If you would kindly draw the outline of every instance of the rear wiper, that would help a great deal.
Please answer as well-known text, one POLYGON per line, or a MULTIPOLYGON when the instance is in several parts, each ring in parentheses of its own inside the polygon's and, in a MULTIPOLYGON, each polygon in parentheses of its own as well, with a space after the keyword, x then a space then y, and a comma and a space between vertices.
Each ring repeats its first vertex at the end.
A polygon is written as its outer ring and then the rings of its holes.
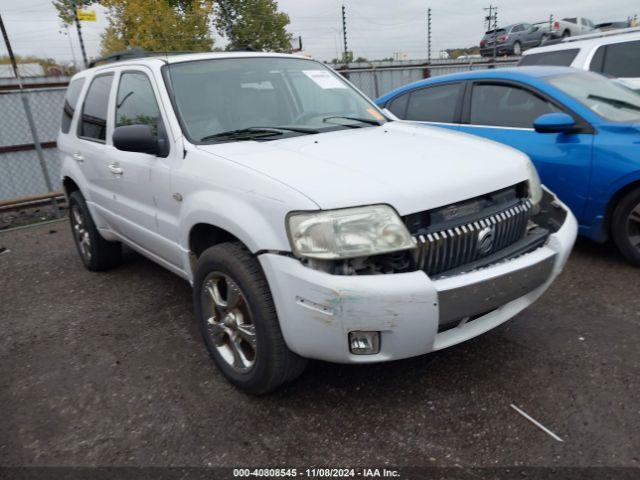
POLYGON ((609 104, 616 107, 630 109, 640 111, 640 106, 623 100, 596 95, 590 94, 586 98, 609 104))
POLYGON ((248 140, 254 138, 280 136, 289 131, 299 133, 312 134, 319 133, 319 130, 302 127, 247 127, 249 128, 238 129, 205 136, 200 139, 200 141, 228 139, 248 140))
MULTIPOLYGON (((345 119, 377 126, 379 126, 382 124, 378 121, 373 119, 364 118, 360 117, 355 117, 338 115, 334 115, 323 118, 322 122, 331 123, 327 120, 336 119, 345 119)), ((340 124, 352 128, 361 128, 356 125, 340 124)))

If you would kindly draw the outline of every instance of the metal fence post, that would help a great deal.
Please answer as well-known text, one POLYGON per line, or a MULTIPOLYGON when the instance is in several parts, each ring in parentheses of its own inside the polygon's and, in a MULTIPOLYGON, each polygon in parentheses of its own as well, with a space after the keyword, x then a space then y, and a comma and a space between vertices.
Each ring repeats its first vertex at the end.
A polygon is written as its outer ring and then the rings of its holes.
POLYGON ((373 66, 372 73, 373 73, 374 87, 375 98, 377 98, 380 96, 379 89, 378 75, 375 66, 373 66))

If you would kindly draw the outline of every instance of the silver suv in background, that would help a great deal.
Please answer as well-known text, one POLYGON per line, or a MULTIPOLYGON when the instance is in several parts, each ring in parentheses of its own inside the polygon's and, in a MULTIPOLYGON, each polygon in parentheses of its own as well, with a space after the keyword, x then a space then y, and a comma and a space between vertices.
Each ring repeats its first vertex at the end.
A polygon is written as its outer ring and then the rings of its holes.
POLYGON ((640 90, 640 27, 603 32, 566 39, 559 43, 530 50, 524 53, 518 65, 523 66, 545 65, 558 66, 569 66, 585 70, 601 73, 611 78, 617 79, 622 83, 635 90, 640 90))
POLYGON ((487 31, 480 43, 480 54, 485 57, 493 56, 495 47, 496 55, 521 55, 524 50, 538 46, 541 44, 546 32, 539 27, 526 23, 519 23, 495 30, 487 31))

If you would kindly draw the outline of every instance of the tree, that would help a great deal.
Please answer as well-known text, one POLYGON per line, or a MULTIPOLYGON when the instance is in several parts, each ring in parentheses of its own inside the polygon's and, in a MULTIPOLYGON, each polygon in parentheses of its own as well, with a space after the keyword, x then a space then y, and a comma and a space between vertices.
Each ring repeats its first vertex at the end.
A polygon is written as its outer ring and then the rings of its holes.
POLYGON ((98 0, 55 0, 52 2, 58 13, 59 18, 66 24, 72 24, 75 18, 74 9, 75 8, 79 9, 84 8, 93 4, 98 3, 98 0))
POLYGON ((213 45, 209 24, 213 8, 213 0, 102 0, 102 4, 109 9, 109 24, 102 36, 101 49, 103 55, 130 48, 137 47, 149 51, 210 51, 213 45))
MULTIPOLYGON (((78 0, 76 4, 84 6, 99 3, 108 9, 108 25, 102 35, 101 46, 101 54, 105 55, 135 47, 150 51, 208 51, 212 49, 214 41, 209 30, 214 0, 100 0, 78 0)), ((55 0, 54 4, 62 21, 73 20, 73 0, 55 0)))
POLYGON ((215 25, 219 33, 227 38, 229 42, 226 50, 248 49, 262 51, 288 52, 291 48, 292 35, 285 30, 290 21, 288 15, 277 10, 277 3, 273 0, 217 0, 215 8, 215 25))

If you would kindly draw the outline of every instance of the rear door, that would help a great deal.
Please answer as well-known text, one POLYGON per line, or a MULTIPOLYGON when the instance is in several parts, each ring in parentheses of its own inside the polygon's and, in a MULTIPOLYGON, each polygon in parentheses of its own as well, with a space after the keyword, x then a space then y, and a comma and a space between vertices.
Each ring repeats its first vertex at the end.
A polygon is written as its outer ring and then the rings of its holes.
POLYGON ((389 101, 385 106, 400 119, 417 121, 426 124, 430 124, 458 130, 464 90, 465 82, 452 82, 428 86, 410 91, 389 101))
MULTIPOLYGON (((591 166, 593 135, 589 133, 563 134, 540 134, 533 129, 533 122, 542 114, 565 111, 560 105, 536 91, 518 83, 497 81, 476 81, 468 87, 462 118, 461 130, 509 145, 529 155, 537 168, 543 183, 558 195, 573 211, 579 218, 584 209, 589 190, 591 166)), ((568 111, 580 123, 585 123, 568 111)), ((591 128, 586 124, 585 133, 591 128)))
POLYGON ((77 124, 77 139, 73 154, 74 160, 80 163, 87 182, 89 208, 96 211, 113 229, 117 220, 113 215, 113 200, 114 178, 109 172, 106 154, 108 150, 107 139, 107 133, 109 124, 108 111, 114 76, 114 72, 98 73, 91 79, 84 98, 77 124))

